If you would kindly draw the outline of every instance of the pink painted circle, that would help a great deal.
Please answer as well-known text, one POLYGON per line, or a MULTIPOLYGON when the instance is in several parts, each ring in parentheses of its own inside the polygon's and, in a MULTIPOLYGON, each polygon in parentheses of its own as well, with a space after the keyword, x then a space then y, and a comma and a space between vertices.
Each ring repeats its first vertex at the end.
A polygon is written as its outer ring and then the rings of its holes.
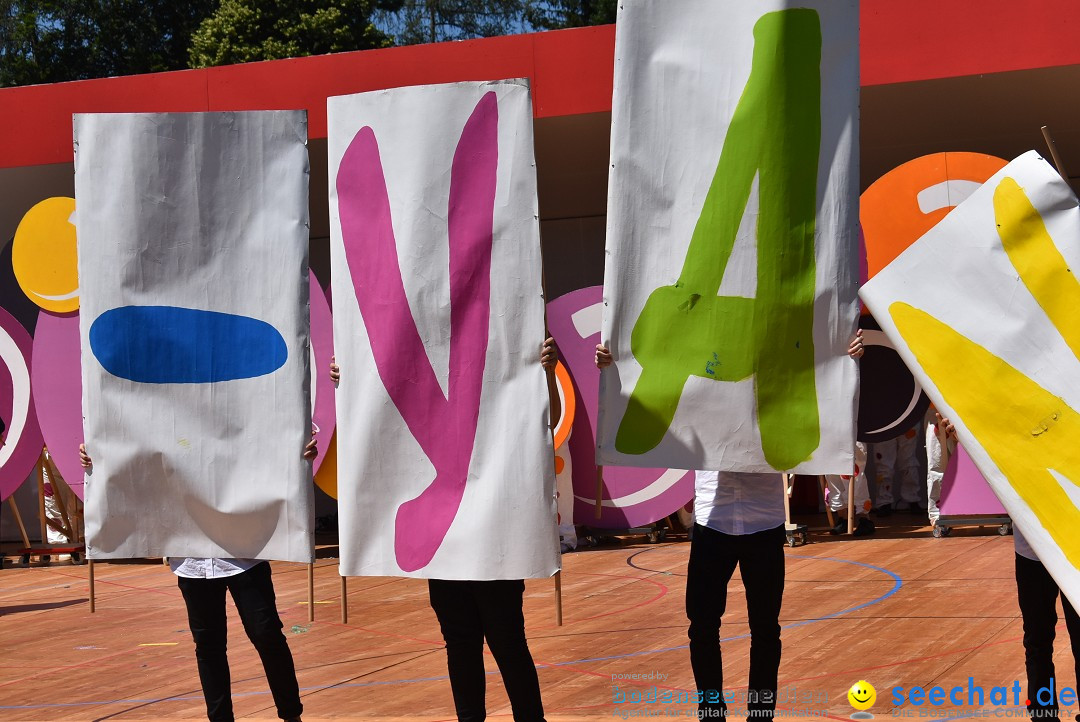
POLYGON ((24 483, 36 464, 41 454, 43 442, 33 401, 31 375, 32 340, 28 333, 17 320, 0 307, 0 416, 7 427, 3 433, 6 442, 0 449, 0 500, 6 498, 24 483))
POLYGON ((326 296, 313 272, 309 271, 310 289, 311 379, 311 398, 313 425, 318 446, 318 455, 313 464, 314 472, 318 471, 330 446, 336 425, 335 389, 329 377, 331 358, 334 354, 332 314, 326 296))
POLYGON ((60 474, 79 498, 83 499, 84 473, 78 458, 78 447, 83 441, 83 436, 80 334, 78 313, 58 314, 41 311, 38 316, 33 343, 32 383, 35 391, 34 399, 44 441, 60 474))
POLYGON ((575 417, 568 444, 571 458, 574 495, 574 521, 578 523, 605 529, 620 529, 639 526, 662 519, 682 507, 694 495, 694 475, 692 471, 607 466, 603 469, 604 487, 600 519, 595 519, 596 473, 595 454, 595 438, 600 373, 593 362, 596 343, 600 342, 600 323, 603 300, 602 287, 596 286, 577 290, 559 297, 547 304, 549 331, 556 341, 564 364, 568 367, 579 402, 576 407, 575 417))

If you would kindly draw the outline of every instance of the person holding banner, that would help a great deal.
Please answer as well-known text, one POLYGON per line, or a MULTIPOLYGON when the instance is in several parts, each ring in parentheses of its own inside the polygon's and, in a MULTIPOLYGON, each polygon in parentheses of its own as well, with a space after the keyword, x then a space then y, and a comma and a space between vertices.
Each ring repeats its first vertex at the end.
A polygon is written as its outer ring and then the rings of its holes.
MULTIPOLYGON (((277 609, 269 562, 264 560, 224 558, 169 558, 186 606, 189 626, 196 647, 196 656, 200 680, 210 722, 234 722, 231 694, 231 680, 227 657, 226 590, 230 592, 247 634, 260 656, 279 717, 288 722, 300 722, 303 709, 293 660, 277 609)), ((303 449, 303 457, 311 462, 317 455, 317 442, 313 437, 303 449)), ((80 444, 79 450, 82 466, 89 469, 93 463, 84 445, 80 444)))
MULTIPOLYGON (((483 659, 483 646, 486 641, 502 675, 515 722, 545 722, 538 676, 527 642, 523 612, 524 579, 458 580, 428 579, 430 604, 437 617, 446 647, 448 671, 458 722, 481 722, 486 719, 486 672, 483 659)), ((558 353, 554 339, 549 337, 542 344, 540 363, 547 370, 553 370, 558 362, 558 353)), ((329 377, 336 385, 341 378, 340 368, 332 357, 329 377)))
POLYGON ((1080 680, 1080 617, 1022 534, 1020 528, 1014 525, 1015 571, 1019 606, 1022 614, 1028 701, 1027 708, 1030 717, 1047 720, 1057 720, 1059 711, 1053 650, 1058 620, 1057 601, 1060 596, 1074 661, 1075 673, 1080 680))
MULTIPOLYGON (((723 691, 723 669, 719 633, 727 599, 727 586, 737 565, 745 588, 751 643, 747 697, 747 717, 772 719, 775 711, 782 646, 779 621, 785 578, 785 519, 784 487, 780 473, 695 471, 695 518, 686 583, 686 607, 691 664, 698 692, 698 717, 703 720, 728 716, 723 691)), ((602 370, 615 361, 605 345, 596 345, 595 365, 602 370)), ((861 331, 850 341, 848 355, 854 360, 864 353, 861 331)))

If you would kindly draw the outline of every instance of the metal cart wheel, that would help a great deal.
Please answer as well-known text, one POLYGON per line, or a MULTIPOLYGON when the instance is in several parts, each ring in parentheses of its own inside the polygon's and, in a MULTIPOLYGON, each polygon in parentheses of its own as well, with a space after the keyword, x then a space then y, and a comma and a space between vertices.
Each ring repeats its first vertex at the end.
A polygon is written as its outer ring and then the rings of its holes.
POLYGON ((1006 536, 1010 534, 1011 530, 1011 524, 1003 524, 998 527, 998 534, 1001 536, 1006 536))
POLYGON ((949 527, 938 525, 934 525, 932 535, 936 538, 941 538, 949 536, 951 533, 951 527, 949 527))

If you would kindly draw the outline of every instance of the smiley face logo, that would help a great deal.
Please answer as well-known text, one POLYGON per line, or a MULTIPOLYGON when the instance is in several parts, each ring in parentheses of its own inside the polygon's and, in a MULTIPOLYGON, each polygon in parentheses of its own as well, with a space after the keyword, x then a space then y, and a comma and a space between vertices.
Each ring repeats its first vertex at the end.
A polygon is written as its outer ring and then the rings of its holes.
POLYGON ((853 707, 858 710, 867 710, 872 706, 876 700, 876 690, 872 685, 864 680, 860 680, 851 686, 848 691, 848 700, 853 707))

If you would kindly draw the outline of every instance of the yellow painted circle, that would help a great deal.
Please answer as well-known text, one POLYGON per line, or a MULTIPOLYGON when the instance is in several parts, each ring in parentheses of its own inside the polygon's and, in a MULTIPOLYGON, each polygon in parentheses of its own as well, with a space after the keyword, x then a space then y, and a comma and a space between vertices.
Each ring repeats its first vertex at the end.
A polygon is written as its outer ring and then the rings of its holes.
POLYGON ((41 308, 54 313, 67 313, 79 309, 79 288, 77 266, 76 230, 71 218, 75 208, 75 200, 67 197, 53 197, 37 203, 23 217, 15 233, 12 250, 13 270, 20 287, 28 298, 41 308))
POLYGON ((860 680, 851 686, 848 691, 848 696, 849 702, 856 710, 867 710, 872 706, 876 700, 876 690, 872 685, 864 680, 860 680))

